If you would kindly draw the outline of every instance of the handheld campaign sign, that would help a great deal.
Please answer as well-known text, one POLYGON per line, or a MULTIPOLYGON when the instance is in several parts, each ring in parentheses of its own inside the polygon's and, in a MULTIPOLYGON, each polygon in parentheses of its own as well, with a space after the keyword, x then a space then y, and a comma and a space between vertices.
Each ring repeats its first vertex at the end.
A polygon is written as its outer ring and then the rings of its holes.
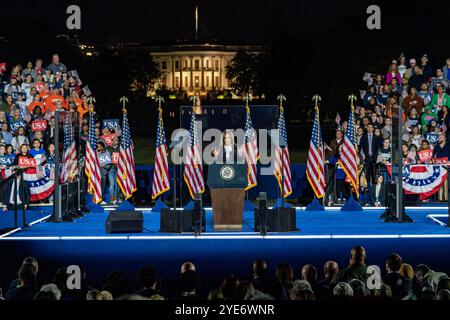
POLYGON ((418 152, 417 153, 417 154, 419 158, 420 163, 422 163, 430 161, 432 157, 433 153, 433 151, 431 150, 423 150, 418 152))
POLYGON ((15 156, 13 155, 3 155, 1 156, 0 157, 0 165, 4 165, 9 166, 13 165, 14 160, 15 156))
POLYGON ((112 139, 117 136, 114 134, 106 134, 108 135, 103 135, 100 137, 104 139, 106 144, 108 145, 106 146, 111 146, 112 144, 112 139))
POLYGON ((41 131, 45 131, 47 128, 47 124, 46 120, 42 119, 37 119, 39 120, 34 120, 31 125, 32 131, 33 132, 41 131))
POLYGON ((35 84, 36 89, 39 93, 40 92, 44 90, 44 82, 39 82, 35 84))
POLYGON ((113 152, 112 157, 112 164, 118 164, 119 160, 119 153, 117 152, 113 152))
POLYGON ((111 157, 108 151, 104 153, 98 154, 100 166, 102 167, 108 164, 111 164, 112 162, 111 157))
POLYGON ((33 158, 21 157, 23 156, 19 157, 18 166, 22 168, 35 167, 37 166, 37 160, 33 158))
POLYGON ((25 100, 26 98, 26 93, 24 92, 13 92, 12 91, 11 96, 16 102, 18 99, 19 95, 21 95, 25 100))
POLYGON ((426 137, 429 143, 433 145, 437 144, 438 138, 438 134, 434 132, 430 133, 427 133, 426 137))
POLYGON ((111 130, 114 130, 116 128, 120 128, 119 119, 106 119, 104 120, 103 121, 103 127, 107 127, 111 130))
POLYGON ((446 158, 436 158, 435 161, 436 164, 448 164, 448 157, 444 157, 446 158))
POLYGON ((26 128, 26 124, 24 120, 16 120, 18 121, 13 121, 10 125, 10 130, 14 133, 21 127, 26 128))

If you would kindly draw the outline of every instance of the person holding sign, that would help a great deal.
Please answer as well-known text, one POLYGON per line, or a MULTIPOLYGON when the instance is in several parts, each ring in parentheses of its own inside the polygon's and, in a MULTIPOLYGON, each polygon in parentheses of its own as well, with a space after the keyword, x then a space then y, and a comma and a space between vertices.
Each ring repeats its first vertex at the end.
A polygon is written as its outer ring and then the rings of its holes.
POLYGON ((422 140, 422 141, 420 149, 417 154, 419 161, 422 164, 429 164, 432 159, 433 153, 433 151, 428 141, 429 140, 422 140))
MULTIPOLYGON (((7 204, 9 210, 14 210, 14 205, 18 205, 19 208, 23 208, 27 209, 30 201, 30 189, 28 184, 20 175, 9 183, 7 188, 3 188, 3 196, 7 204), (15 198, 16 192, 17 190, 17 202, 16 204, 15 198)), ((16 155, 13 164, 13 170, 17 170, 17 168, 31 168, 35 167, 36 162, 33 157, 29 154, 28 149, 28 145, 22 144, 20 147, 20 153, 16 155)), ((26 173, 29 169, 24 172, 26 173)))
MULTIPOLYGON (((10 156, 7 155, 5 145, 0 145, 0 182, 4 180, 9 177, 12 173, 11 166, 14 160, 14 158, 10 156)), ((6 203, 4 202, 4 198, 3 196, 4 192, 0 192, 0 203, 6 203)))
POLYGON ((117 166, 119 158, 119 140, 115 135, 111 141, 111 145, 107 149, 111 156, 111 168, 108 172, 108 177, 110 201, 112 204, 116 204, 118 199, 119 194, 119 190, 116 177, 117 175, 117 166))
MULTIPOLYGON (((106 184, 106 180, 108 176, 109 171, 112 169, 112 161, 110 153, 106 150, 105 143, 102 141, 98 141, 97 144, 97 155, 99 159, 101 175, 102 195, 102 199, 105 199, 106 184)), ((106 201, 102 200, 101 204, 106 204, 106 201)))
MULTIPOLYGON (((438 164, 447 164, 448 166, 448 158, 450 150, 449 146, 447 142, 446 135, 443 133, 441 133, 438 138, 438 143, 436 146, 433 151, 433 158, 435 163, 438 164)), ((438 195, 439 201, 447 201, 448 199, 448 179, 446 179, 444 184, 441 187, 438 192, 438 195)))

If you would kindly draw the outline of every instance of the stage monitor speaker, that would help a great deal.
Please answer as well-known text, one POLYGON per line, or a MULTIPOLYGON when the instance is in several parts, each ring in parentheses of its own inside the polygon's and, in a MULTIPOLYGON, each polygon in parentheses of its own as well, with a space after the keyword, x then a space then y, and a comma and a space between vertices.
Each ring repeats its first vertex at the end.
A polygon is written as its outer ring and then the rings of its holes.
MULTIPOLYGON (((161 209, 160 216, 160 232, 174 233, 189 232, 194 232, 194 221, 195 217, 194 214, 194 210, 176 210, 169 208, 161 209), (180 215, 182 216, 180 221, 180 215), (182 226, 179 225, 182 224, 182 226)), ((202 208, 202 232, 204 232, 206 224, 205 214, 205 210, 202 208)))
POLYGON ((143 230, 143 215, 141 211, 113 211, 108 214, 108 216, 105 222, 105 229, 106 233, 141 233, 143 230))
POLYGON ((267 213, 266 228, 267 232, 288 232, 297 230, 296 225, 296 212, 295 208, 281 207, 280 208, 266 209, 263 208, 262 212, 259 208, 254 208, 254 227, 255 231, 259 231, 260 226, 264 223, 263 221, 266 217, 264 213, 264 209, 267 213))
POLYGON ((68 214, 70 210, 69 205, 70 200, 69 191, 69 187, 67 183, 63 183, 61 184, 60 185, 60 195, 61 211, 62 217, 66 217, 68 214))

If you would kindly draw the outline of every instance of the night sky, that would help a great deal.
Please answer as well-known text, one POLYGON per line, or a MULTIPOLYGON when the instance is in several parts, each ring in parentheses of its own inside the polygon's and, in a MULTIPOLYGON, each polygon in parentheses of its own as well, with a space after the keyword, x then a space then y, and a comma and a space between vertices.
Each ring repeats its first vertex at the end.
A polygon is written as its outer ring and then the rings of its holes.
POLYGON ((8 1, 2 4, 2 12, 9 12, 0 22, 8 29, 21 30, 26 33, 34 33, 30 26, 46 27, 57 33, 70 33, 66 28, 66 7, 71 4, 78 4, 82 12, 82 29, 78 34, 83 42, 99 44, 108 44, 120 41, 146 41, 150 42, 171 41, 175 39, 192 39, 194 31, 194 8, 198 3, 200 14, 200 31, 203 37, 238 42, 258 43, 262 41, 271 10, 275 7, 280 12, 280 16, 287 30, 292 33, 311 32, 324 32, 339 19, 356 14, 364 14, 366 6, 374 1, 345 1, 317 0, 313 1, 237 0, 220 1, 216 0, 143 1, 129 0, 125 2, 109 1, 62 1, 31 1, 26 3, 19 1, 8 1))

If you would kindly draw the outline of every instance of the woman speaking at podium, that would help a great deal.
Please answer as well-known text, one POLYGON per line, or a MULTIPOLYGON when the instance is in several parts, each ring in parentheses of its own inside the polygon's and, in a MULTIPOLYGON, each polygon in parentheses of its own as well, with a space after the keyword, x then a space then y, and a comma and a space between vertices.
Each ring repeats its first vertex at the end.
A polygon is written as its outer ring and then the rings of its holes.
POLYGON ((213 220, 214 230, 223 231, 231 231, 242 230, 244 205, 245 188, 247 185, 247 172, 246 167, 243 161, 243 146, 238 146, 235 142, 235 138, 231 130, 225 130, 221 136, 219 148, 213 148, 212 153, 215 163, 210 165, 208 171, 208 185, 210 188, 213 212, 213 220))
POLYGON ((219 148, 213 148, 212 154, 215 160, 220 160, 224 162, 231 163, 243 163, 243 153, 244 155, 243 145, 239 146, 235 143, 235 139, 234 135, 231 130, 225 130, 222 134, 219 148))

